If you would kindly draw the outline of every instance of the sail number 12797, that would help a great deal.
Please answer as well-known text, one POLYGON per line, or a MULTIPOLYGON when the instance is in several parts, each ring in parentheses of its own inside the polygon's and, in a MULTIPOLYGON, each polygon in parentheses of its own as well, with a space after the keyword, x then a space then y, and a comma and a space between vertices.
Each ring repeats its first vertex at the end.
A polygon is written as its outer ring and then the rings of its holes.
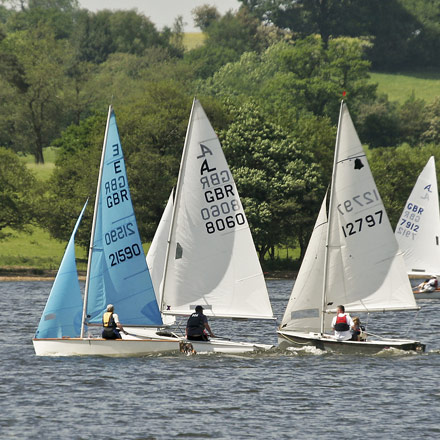
POLYGON ((371 214, 357 219, 353 222, 349 222, 344 226, 342 226, 342 230, 345 237, 351 236, 361 232, 365 226, 370 228, 382 223, 383 211, 381 210, 374 213, 374 215, 371 214))

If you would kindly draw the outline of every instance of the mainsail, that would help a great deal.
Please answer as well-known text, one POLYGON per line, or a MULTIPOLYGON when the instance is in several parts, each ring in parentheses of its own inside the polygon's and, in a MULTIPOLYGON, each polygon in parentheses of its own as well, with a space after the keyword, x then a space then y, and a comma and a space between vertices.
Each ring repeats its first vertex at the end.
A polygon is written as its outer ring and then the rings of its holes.
POLYGON ((51 338, 74 337, 79 336, 81 328, 81 319, 83 303, 78 277, 75 256, 75 236, 87 204, 86 202, 77 220, 67 246, 43 313, 35 335, 36 338, 51 338))
POLYGON ((414 275, 418 274, 423 275, 440 274, 440 215, 436 172, 434 156, 429 159, 419 177, 407 201, 396 227, 395 234, 400 248, 403 253, 404 259, 408 273, 414 275))
POLYGON ((151 279, 149 274, 133 208, 127 178, 124 158, 114 113, 110 106, 101 162, 101 167, 95 206, 95 216, 92 237, 88 276, 89 282, 86 287, 87 309, 88 322, 100 323, 107 304, 112 303, 124 325, 161 325, 162 322, 151 279))
POLYGON ((246 217, 237 190, 236 186, 219 141, 199 101, 194 100, 184 147, 176 192, 163 285, 161 306, 163 314, 189 315, 198 303, 205 308, 205 314, 212 316, 272 319, 273 315, 263 275, 246 217))
POLYGON ((383 204, 372 175, 367 159, 345 103, 342 103, 336 151, 334 176, 331 189, 333 198, 329 206, 328 276, 325 288, 325 302, 327 309, 334 310, 338 304, 344 304, 348 311, 372 311, 417 309, 414 297, 405 269, 405 265, 383 204))

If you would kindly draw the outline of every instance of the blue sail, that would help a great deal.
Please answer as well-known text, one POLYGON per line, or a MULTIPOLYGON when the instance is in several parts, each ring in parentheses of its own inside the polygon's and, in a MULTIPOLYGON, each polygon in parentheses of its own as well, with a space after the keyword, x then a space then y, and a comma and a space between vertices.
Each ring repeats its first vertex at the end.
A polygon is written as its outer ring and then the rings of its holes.
POLYGON ((87 202, 86 202, 82 210, 76 223, 66 249, 48 299, 34 338, 50 338, 77 337, 80 333, 83 305, 81 292, 79 283, 75 258, 75 235, 82 218, 87 202))
POLYGON ((127 325, 161 325, 162 321, 150 275, 147 266, 133 208, 128 184, 124 159, 115 117, 111 109, 109 117, 102 161, 102 174, 96 209, 95 231, 92 247, 87 307, 88 322, 100 324, 107 304, 113 304, 122 324, 127 325))

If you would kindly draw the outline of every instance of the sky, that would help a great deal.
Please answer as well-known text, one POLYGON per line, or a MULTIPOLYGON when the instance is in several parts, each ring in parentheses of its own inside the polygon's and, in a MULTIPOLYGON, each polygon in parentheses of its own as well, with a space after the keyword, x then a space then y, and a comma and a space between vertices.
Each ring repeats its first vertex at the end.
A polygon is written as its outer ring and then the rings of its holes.
POLYGON ((139 12, 148 17, 155 24, 157 29, 160 30, 165 26, 172 27, 174 21, 177 16, 181 15, 185 24, 184 29, 185 32, 199 32, 200 30, 194 26, 191 12, 195 7, 207 4, 215 6, 222 15, 229 10, 237 10, 241 4, 238 0, 79 0, 80 6, 93 12, 104 9, 117 10, 123 9, 128 10, 136 8, 139 12))

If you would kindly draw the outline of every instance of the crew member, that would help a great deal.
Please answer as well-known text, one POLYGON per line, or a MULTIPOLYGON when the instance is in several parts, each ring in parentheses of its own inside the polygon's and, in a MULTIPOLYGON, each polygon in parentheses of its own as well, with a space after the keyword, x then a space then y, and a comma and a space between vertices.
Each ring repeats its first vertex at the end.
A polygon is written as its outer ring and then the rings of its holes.
POLYGON ((107 311, 103 315, 103 326, 102 337, 105 339, 121 339, 120 330, 125 334, 127 334, 122 325, 119 321, 119 317, 114 311, 114 307, 111 303, 107 307, 107 311))
POLYGON ((354 325, 353 321, 349 314, 345 312, 345 308, 342 304, 337 307, 337 312, 336 316, 332 319, 332 326, 336 339, 341 341, 350 340, 352 336, 351 329, 354 325))
POLYGON ((205 341, 209 340, 206 331, 208 332, 211 337, 216 337, 212 332, 208 323, 208 319, 203 313, 203 307, 199 305, 195 309, 195 313, 191 314, 187 322, 186 331, 186 338, 189 340, 196 340, 205 341))

